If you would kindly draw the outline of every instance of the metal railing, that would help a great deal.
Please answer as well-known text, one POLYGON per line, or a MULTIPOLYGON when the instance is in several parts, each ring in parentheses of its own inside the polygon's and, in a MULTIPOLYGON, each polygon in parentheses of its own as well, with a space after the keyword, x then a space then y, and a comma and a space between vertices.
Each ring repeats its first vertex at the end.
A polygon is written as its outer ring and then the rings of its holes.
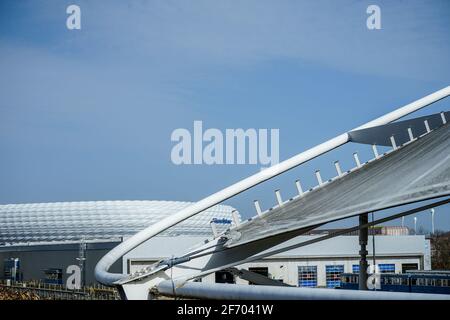
POLYGON ((65 286, 60 284, 50 284, 39 281, 35 281, 19 282, 7 280, 0 280, 0 299, 21 299, 44 300, 118 300, 120 299, 118 291, 114 288, 101 285, 85 286, 79 289, 69 289, 65 286))

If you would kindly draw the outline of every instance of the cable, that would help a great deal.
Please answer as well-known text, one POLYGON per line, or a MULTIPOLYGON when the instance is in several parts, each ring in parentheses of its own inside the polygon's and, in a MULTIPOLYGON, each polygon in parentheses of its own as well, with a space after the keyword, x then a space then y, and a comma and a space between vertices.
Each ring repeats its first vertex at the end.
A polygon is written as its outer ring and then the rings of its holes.
MULTIPOLYGON (((247 263, 290 250, 308 245, 325 240, 341 235, 358 230, 362 228, 367 228, 373 225, 382 223, 388 221, 397 219, 403 216, 409 215, 426 210, 428 209, 446 204, 450 202, 450 197, 443 200, 438 201, 427 205, 416 208, 403 212, 365 224, 342 230, 317 238, 302 242, 289 246, 267 252, 249 257, 238 262, 211 269, 191 277, 184 279, 186 281, 206 275, 238 264, 242 264, 247 263)), ((202 255, 191 257, 193 259, 202 256, 202 255)), ((225 250, 230 248, 225 248, 219 251, 225 250)))
MULTIPOLYGON (((280 249, 271 251, 271 255, 288 250, 294 249, 300 246, 304 243, 306 245, 331 238, 336 236, 345 234, 354 231, 359 230, 360 228, 372 226, 374 223, 379 224, 388 221, 393 220, 406 215, 410 215, 427 209, 445 204, 450 202, 450 198, 449 198, 427 205, 406 211, 389 217, 380 219, 367 224, 346 229, 318 238, 314 239, 291 246, 287 247, 289 249, 280 249)), ((190 260, 202 257, 206 255, 220 252, 231 249, 228 247, 222 247, 222 248, 193 255, 189 255, 190 260)))

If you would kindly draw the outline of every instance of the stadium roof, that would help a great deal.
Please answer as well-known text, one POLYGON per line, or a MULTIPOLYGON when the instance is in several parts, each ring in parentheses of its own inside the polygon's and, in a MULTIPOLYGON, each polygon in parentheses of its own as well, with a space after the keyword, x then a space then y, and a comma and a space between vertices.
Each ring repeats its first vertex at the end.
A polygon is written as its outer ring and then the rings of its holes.
MULTIPOLYGON (((27 243, 73 241, 86 240, 117 239, 130 236, 150 225, 192 204, 191 202, 162 201, 88 201, 86 202, 62 202, 0 205, 0 245, 27 243)), ((162 235, 170 236, 182 234, 187 235, 201 235, 210 236, 212 232, 209 223, 213 218, 223 219, 231 221, 233 208, 225 205, 216 205, 200 214, 165 231, 162 235)), ((219 233, 230 226, 226 224, 217 224, 219 233)))

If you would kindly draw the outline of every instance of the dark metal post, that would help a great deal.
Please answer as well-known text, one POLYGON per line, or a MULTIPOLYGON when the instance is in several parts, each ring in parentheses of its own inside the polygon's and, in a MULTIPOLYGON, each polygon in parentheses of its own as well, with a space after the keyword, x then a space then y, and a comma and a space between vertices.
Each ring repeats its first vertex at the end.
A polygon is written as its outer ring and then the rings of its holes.
MULTIPOLYGON (((373 259, 373 263, 374 269, 376 265, 376 258, 375 241, 375 225, 373 225, 372 228, 372 248, 373 254, 372 252, 373 259)), ((374 222, 374 213, 372 213, 372 222, 374 222)), ((375 269, 374 270, 373 268, 374 272, 375 272, 375 269)))
MULTIPOLYGON (((367 260, 367 256, 368 252, 366 248, 368 241, 368 228, 367 227, 359 229, 359 240, 360 248, 359 255, 360 253, 359 273, 359 290, 367 290, 367 277, 368 279, 367 271, 368 265, 367 260)), ((359 222, 360 226, 368 223, 368 214, 363 214, 359 216, 359 222)))

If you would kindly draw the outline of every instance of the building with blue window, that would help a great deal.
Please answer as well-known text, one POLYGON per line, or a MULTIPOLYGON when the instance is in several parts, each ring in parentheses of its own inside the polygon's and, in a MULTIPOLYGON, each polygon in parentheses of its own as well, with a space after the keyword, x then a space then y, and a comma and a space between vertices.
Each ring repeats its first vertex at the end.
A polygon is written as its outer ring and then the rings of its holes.
POLYGON ((327 288, 331 288, 340 287, 341 281, 340 277, 343 272, 344 274, 344 265, 327 265, 325 266, 326 276, 326 286, 327 288))
POLYGON ((299 278, 298 285, 300 287, 317 287, 317 266, 299 266, 298 269, 298 274, 299 278))
MULTIPOLYGON (((324 287, 332 288, 341 286, 341 273, 359 272, 359 236, 351 235, 349 236, 341 236, 295 249, 256 261, 238 266, 237 269, 244 269, 261 274, 270 278, 290 285, 302 287, 324 287)), ((383 273, 400 273, 410 270, 431 270, 430 246, 429 241, 422 235, 376 235, 375 240, 375 263, 383 273)), ((176 253, 183 250, 182 246, 191 247, 201 239, 193 237, 183 239, 169 238, 160 241, 157 237, 150 240, 123 257, 123 269, 132 273, 161 259, 171 251, 170 247, 176 247, 176 253)), ((225 276, 222 270, 218 275, 212 274, 203 278, 201 282, 226 282, 242 284, 249 283, 231 274, 225 276)), ((307 235, 288 240, 285 245, 290 245, 310 240, 321 235, 307 235)), ((372 236, 368 246, 368 263, 373 265, 372 244, 372 236)))
MULTIPOLYGON (((252 268, 265 268, 265 273, 272 279, 282 281, 287 284, 303 287, 324 287, 333 288, 341 286, 341 273, 359 273, 359 240, 357 234, 347 236, 341 236, 289 251, 258 261, 246 264, 240 267, 247 269, 252 268)), ((431 270, 430 243, 423 235, 376 235, 375 240, 375 263, 381 273, 389 273, 400 274, 412 270, 431 270)), ((287 245, 311 240, 318 235, 299 236, 287 242, 287 245)), ((370 266, 374 263, 372 239, 370 236, 368 247, 368 262, 370 266)), ((237 283, 247 283, 243 280, 236 279, 237 283)))

